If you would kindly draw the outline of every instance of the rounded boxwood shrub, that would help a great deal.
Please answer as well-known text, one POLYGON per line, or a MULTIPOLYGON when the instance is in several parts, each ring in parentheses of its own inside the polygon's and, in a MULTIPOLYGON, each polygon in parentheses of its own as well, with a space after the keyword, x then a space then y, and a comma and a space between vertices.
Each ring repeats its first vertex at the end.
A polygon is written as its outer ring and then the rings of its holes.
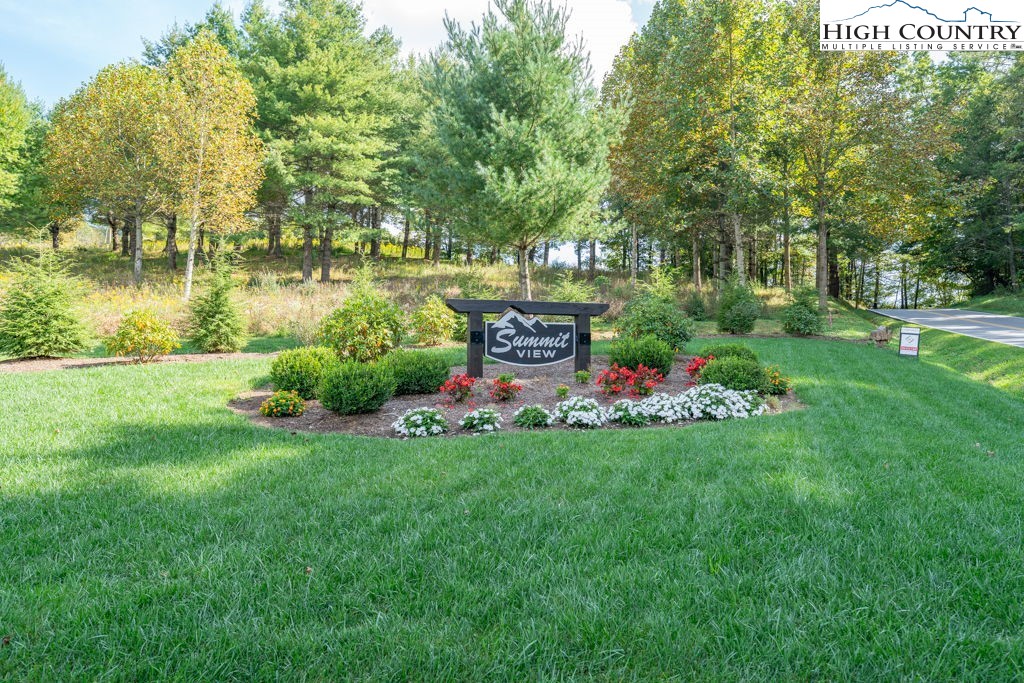
POLYGON ((609 356, 610 364, 635 370, 641 365, 657 370, 663 375, 667 376, 671 370, 675 354, 673 348, 666 342, 653 335, 649 335, 637 339, 629 338, 619 339, 611 345, 609 356))
POLYGON ((818 306, 816 295, 806 292, 802 292, 795 296, 794 300, 784 308, 781 318, 783 330, 788 334, 804 336, 821 335, 824 330, 824 318, 818 306))
POLYGON ((13 278, 0 305, 0 355, 17 358, 69 356, 86 347, 86 331, 72 307, 79 284, 69 273, 65 261, 56 253, 40 250, 39 255, 13 261, 10 266, 13 278))
POLYGON ((721 295, 717 320, 718 331, 733 334, 748 334, 753 331, 756 321, 761 313, 762 305, 760 300, 749 286, 741 284, 734 276, 725 287, 721 295))
POLYGON ((308 400, 316 398, 319 386, 327 370, 336 366, 339 362, 334 352, 327 347, 304 347, 283 352, 274 359, 271 365, 270 379, 278 391, 294 391, 302 398, 308 400))
POLYGON ((758 363, 746 358, 727 357, 710 361, 701 371, 698 382, 703 385, 710 384, 717 384, 734 391, 764 391, 766 383, 766 374, 758 363))
POLYGON ((729 358, 731 357, 748 359, 754 362, 759 362, 758 357, 754 351, 748 347, 741 344, 731 343, 723 343, 719 344, 712 344, 703 348, 700 353, 701 357, 707 358, 712 356, 717 359, 729 358))
POLYGON ((396 387, 395 377, 389 368, 381 364, 370 364, 348 361, 329 369, 325 374, 318 391, 321 404, 326 408, 341 415, 349 415, 369 413, 377 411, 394 395, 396 387))
POLYGON ((113 336, 106 344, 107 350, 117 356, 133 356, 136 363, 147 363, 169 354, 180 347, 178 336, 170 325, 150 311, 142 310, 128 313, 122 320, 113 336))
POLYGON ((382 358, 400 344, 404 329, 404 317, 402 311, 391 301, 378 291, 370 279, 358 281, 350 296, 332 313, 321 322, 317 336, 320 343, 333 349, 341 359, 363 362, 371 362, 382 358))
POLYGON ((694 324, 676 304, 670 300, 647 294, 638 297, 629 302, 617 324, 617 330, 620 335, 636 338, 652 335, 662 340, 674 350, 680 350, 693 338, 695 329, 694 324))
POLYGON ((390 369, 396 379, 396 388, 395 395, 401 396, 406 395, 431 394, 438 392, 440 388, 450 377, 450 366, 447 360, 439 353, 417 351, 395 350, 386 356, 382 363, 390 369))
POLYGON ((220 263, 215 270, 211 287, 205 294, 196 299, 192 307, 189 325, 189 332, 192 343, 204 353, 228 353, 240 351, 246 342, 246 323, 244 315, 231 296, 233 285, 230 269, 226 263, 220 263))

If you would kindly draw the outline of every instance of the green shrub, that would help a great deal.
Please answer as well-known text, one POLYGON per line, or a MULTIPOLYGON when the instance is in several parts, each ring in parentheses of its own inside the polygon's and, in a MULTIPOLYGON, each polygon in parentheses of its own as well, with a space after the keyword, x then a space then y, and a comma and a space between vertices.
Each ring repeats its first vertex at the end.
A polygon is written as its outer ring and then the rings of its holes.
POLYGON ((661 266, 652 270, 647 280, 638 283, 637 289, 641 296, 647 296, 672 302, 676 299, 677 285, 679 270, 666 266, 661 266))
POLYGON ((233 283, 230 270, 225 261, 216 267, 209 291, 196 299, 192 305, 189 326, 189 334, 192 343, 205 353, 226 353, 239 351, 246 344, 246 323, 243 313, 232 298, 233 283))
POLYGON ((688 316, 695 321, 703 321, 708 320, 708 315, 707 308, 703 294, 700 291, 694 290, 688 295, 684 308, 688 316))
POLYGON ((261 404, 260 413, 268 417, 299 417, 305 412, 305 402, 301 396, 295 391, 278 391, 261 404))
POLYGON ((322 321, 317 336, 322 344, 333 349, 341 359, 363 362, 373 362, 383 357, 400 344, 404 328, 403 314, 397 306, 377 289, 368 270, 364 269, 358 277, 353 290, 340 307, 322 321))
POLYGON ((629 302, 617 324, 617 332, 623 336, 637 338, 652 335, 664 341, 671 349, 682 350, 687 342, 693 338, 695 329, 692 322, 673 301, 649 295, 642 295, 629 302))
POLYGON ((398 350, 387 355, 382 362, 393 373, 396 383, 396 396, 438 393, 439 389, 450 377, 450 366, 447 360, 438 353, 398 350))
POLYGON ((728 389, 740 391, 748 390, 762 392, 766 387, 766 376, 765 372, 758 363, 746 358, 727 357, 710 361, 702 370, 697 381, 701 384, 718 384, 728 389))
POLYGON ((705 358, 712 356, 717 359, 721 359, 729 357, 744 358, 756 362, 760 362, 755 352, 748 347, 741 344, 731 343, 721 343, 706 346, 701 350, 700 355, 705 358))
POLYGON ((396 387, 395 377, 387 365, 347 361, 327 370, 318 391, 321 403, 326 408, 341 415, 365 414, 377 411, 394 395, 396 387))
POLYGON ((795 296, 793 301, 784 308, 781 317, 783 330, 788 334, 804 336, 821 335, 824 331, 825 323, 824 318, 818 306, 817 296, 816 292, 800 292, 795 296))
POLYGON ((616 365, 634 370, 641 364, 649 368, 658 370, 662 374, 666 376, 670 373, 675 355, 673 348, 660 339, 652 335, 648 335, 637 339, 629 338, 619 339, 611 345, 609 356, 610 363, 616 365))
POLYGON ((733 334, 748 334, 753 331, 757 318, 761 315, 762 305, 760 300, 749 286, 741 284, 734 276, 723 290, 719 303, 717 321, 718 331, 733 334))
POLYGON ((68 356, 82 350, 86 344, 87 332, 72 309, 78 284, 69 274, 66 264, 61 257, 52 251, 40 250, 39 255, 13 261, 10 266, 13 276, 0 307, 0 355, 18 358, 68 356))
POLYGON ((112 338, 106 344, 107 350, 117 356, 134 356, 137 363, 147 363, 171 353, 180 347, 178 336, 171 326, 152 312, 143 310, 130 312, 122 320, 112 338))
POLYGON ((577 279, 573 270, 566 270, 560 275, 556 284, 549 293, 550 299, 554 301, 567 302, 593 302, 597 297, 597 290, 595 286, 586 281, 577 279))
POLYGON ((516 426, 529 430, 540 429, 549 427, 554 423, 555 419, 554 415, 542 406, 538 405, 524 406, 520 408, 514 413, 513 422, 516 426))
POLYGON ((458 321, 456 313, 448 308, 441 296, 431 295, 425 302, 412 316, 412 326, 420 343, 427 346, 437 346, 452 338, 456 330, 458 321))
POLYGON ((283 352, 274 359, 271 365, 270 378, 276 389, 283 391, 293 391, 306 400, 316 398, 319 386, 326 372, 337 365, 339 361, 331 349, 324 347, 304 347, 283 352))

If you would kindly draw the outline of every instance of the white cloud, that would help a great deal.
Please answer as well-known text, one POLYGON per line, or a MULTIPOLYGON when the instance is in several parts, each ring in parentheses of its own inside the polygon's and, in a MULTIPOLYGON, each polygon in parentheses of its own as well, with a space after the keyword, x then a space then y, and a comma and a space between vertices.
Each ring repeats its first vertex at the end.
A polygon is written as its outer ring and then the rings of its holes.
MULTIPOLYGON (((364 0, 364 7, 371 30, 386 24, 401 39, 406 53, 424 54, 440 45, 446 38, 443 21, 446 15, 464 25, 479 21, 489 8, 486 0, 364 0)), ((638 27, 628 0, 566 0, 571 13, 567 31, 573 36, 581 36, 591 55, 591 63, 595 77, 598 81, 611 69, 615 56, 638 27)))

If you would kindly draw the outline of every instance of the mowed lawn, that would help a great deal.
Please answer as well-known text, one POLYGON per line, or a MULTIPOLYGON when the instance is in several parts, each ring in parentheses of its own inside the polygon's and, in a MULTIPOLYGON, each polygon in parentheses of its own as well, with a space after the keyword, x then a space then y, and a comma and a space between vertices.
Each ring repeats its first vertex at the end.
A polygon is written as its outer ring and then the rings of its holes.
POLYGON ((805 410, 745 421, 678 429, 536 434, 410 442, 304 435, 256 428, 224 408, 227 400, 260 379, 269 365, 254 361, 92 369, 0 377, 4 419, 0 425, 0 634, 11 639, 0 650, 0 677, 15 680, 249 680, 253 679, 516 680, 544 679, 1009 680, 1024 677, 1024 406, 1019 397, 930 363, 908 361, 860 344, 780 339, 750 341, 765 361, 781 363, 795 378, 805 410))

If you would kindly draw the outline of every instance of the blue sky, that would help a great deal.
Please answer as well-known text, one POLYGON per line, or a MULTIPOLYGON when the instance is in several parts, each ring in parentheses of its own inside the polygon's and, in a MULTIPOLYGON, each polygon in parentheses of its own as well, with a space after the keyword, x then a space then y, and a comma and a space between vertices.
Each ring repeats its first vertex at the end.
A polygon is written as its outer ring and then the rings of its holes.
MULTIPOLYGON (((105 65, 140 56, 143 36, 156 39, 172 22, 193 22, 203 16, 214 0, 76 0, 0 0, 0 61, 12 79, 20 82, 30 98, 51 106, 61 97, 68 95, 105 65)), ((442 37, 441 20, 446 12, 460 20, 473 19, 483 13, 487 0, 364 0, 363 4, 372 25, 386 24, 392 27, 410 50, 419 51, 437 44, 442 37)), ((599 76, 610 66, 612 58, 631 33, 649 17, 654 0, 566 0, 573 12, 570 29, 583 35, 591 49, 595 70, 599 76)), ((237 13, 246 0, 228 0, 223 3, 237 13)))

